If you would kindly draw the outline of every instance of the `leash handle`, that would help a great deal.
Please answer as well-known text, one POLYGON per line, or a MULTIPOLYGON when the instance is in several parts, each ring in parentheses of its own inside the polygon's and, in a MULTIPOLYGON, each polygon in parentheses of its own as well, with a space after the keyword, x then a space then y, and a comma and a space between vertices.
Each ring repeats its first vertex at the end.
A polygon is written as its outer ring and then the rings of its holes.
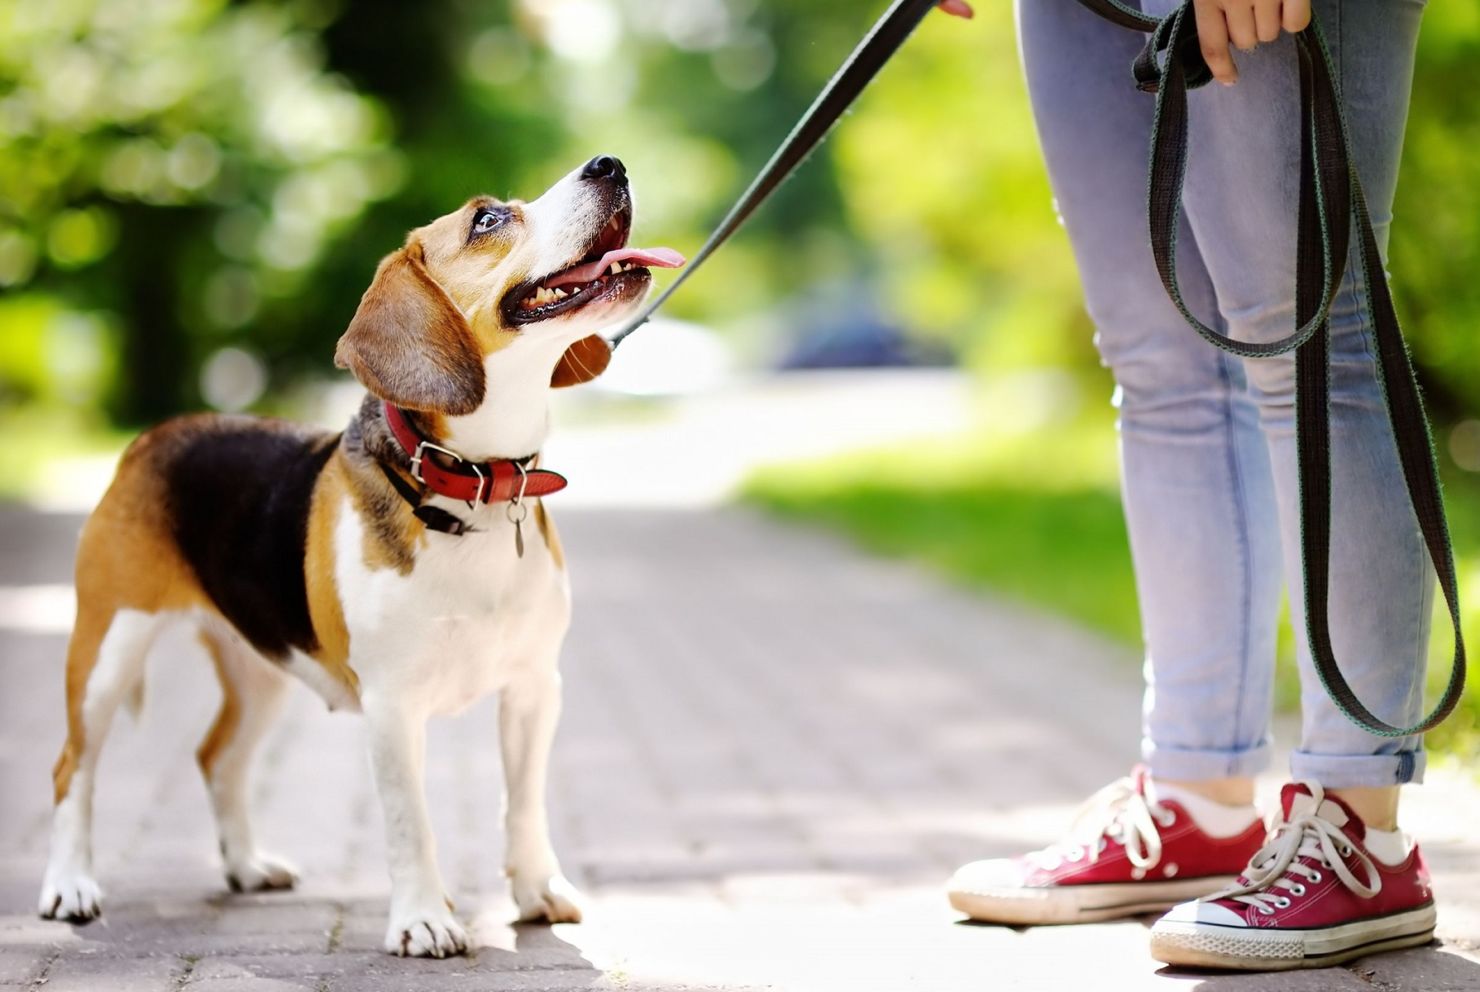
POLYGON ((1148 227, 1157 269, 1167 293, 1189 324, 1214 346, 1243 357, 1265 357, 1295 351, 1299 501, 1307 637, 1318 678, 1338 709, 1357 726, 1376 737, 1397 738, 1421 734, 1440 724, 1457 706, 1465 686, 1466 658, 1454 557, 1440 490, 1434 446, 1411 359, 1404 340, 1358 174, 1351 162, 1350 146, 1330 55, 1316 21, 1294 37, 1299 63, 1301 122, 1295 331, 1279 341, 1263 344, 1236 341, 1203 325, 1183 302, 1176 274, 1176 241, 1187 160, 1187 91, 1208 82, 1211 75, 1200 54, 1190 1, 1159 22, 1114 0, 1078 0, 1084 6, 1122 26, 1152 34, 1132 68, 1139 88, 1157 94, 1148 184, 1148 227), (1375 333, 1378 376, 1410 503, 1448 607, 1455 643, 1450 679, 1434 710, 1412 726, 1400 727, 1380 719, 1357 697, 1336 660, 1329 627, 1331 524, 1330 345, 1329 311, 1346 269, 1354 218, 1357 223, 1358 256, 1366 284, 1365 305, 1375 333))
POLYGON ((613 349, 647 321, 804 161, 924 18, 936 5, 937 0, 895 0, 845 61, 774 154, 676 279, 610 338, 609 343, 613 349))

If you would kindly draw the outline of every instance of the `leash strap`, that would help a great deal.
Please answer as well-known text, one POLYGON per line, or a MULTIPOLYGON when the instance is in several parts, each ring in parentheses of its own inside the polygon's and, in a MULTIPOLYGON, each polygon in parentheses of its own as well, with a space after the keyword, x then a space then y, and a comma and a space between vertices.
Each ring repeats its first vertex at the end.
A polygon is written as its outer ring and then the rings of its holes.
POLYGON ((840 68, 748 188, 675 280, 609 340, 613 349, 650 318, 751 215, 787 179, 825 137, 838 120, 935 5, 937 0, 895 0, 840 68))
POLYGON ((1267 357, 1295 351, 1299 491, 1307 634, 1316 672, 1335 705, 1360 728, 1379 737, 1397 738, 1420 734, 1438 725, 1455 709, 1465 685, 1466 660, 1454 559, 1440 491, 1433 442, 1413 367, 1399 324, 1360 180, 1353 166, 1330 55, 1316 22, 1295 36, 1299 65, 1302 137, 1298 218, 1295 331, 1283 339, 1267 343, 1238 342, 1204 325, 1188 308, 1179 289, 1175 258, 1187 157, 1187 91, 1212 80, 1200 51, 1191 1, 1159 21, 1116 0, 1078 0, 1083 6, 1122 26, 1151 34, 1132 68, 1138 87, 1156 95, 1148 190, 1148 219, 1155 264, 1165 289, 1187 322, 1210 343, 1240 357, 1267 357), (1347 263, 1355 217, 1358 253, 1366 286, 1365 305, 1374 330, 1380 382, 1411 505, 1442 589, 1452 624, 1455 645, 1450 679, 1432 713, 1410 727, 1384 722, 1359 700, 1335 659, 1329 627, 1331 524, 1330 346, 1329 314, 1347 263))

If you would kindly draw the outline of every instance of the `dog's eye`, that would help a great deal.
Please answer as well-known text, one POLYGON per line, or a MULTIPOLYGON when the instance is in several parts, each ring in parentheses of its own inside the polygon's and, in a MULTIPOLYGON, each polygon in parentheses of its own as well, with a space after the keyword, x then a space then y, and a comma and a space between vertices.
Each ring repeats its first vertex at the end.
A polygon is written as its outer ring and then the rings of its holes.
POLYGON ((507 212, 488 209, 482 209, 475 214, 471 231, 472 235, 483 235, 492 231, 502 224, 507 218, 507 212))

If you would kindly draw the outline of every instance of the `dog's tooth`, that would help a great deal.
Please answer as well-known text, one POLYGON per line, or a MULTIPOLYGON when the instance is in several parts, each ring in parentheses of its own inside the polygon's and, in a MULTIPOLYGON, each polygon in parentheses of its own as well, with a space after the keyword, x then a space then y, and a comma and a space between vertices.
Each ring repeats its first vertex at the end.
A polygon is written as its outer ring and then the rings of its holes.
POLYGON ((621 263, 615 262, 610 265, 610 274, 616 275, 622 271, 621 263))
POLYGON ((554 295, 557 300, 564 300, 569 294, 564 290, 558 288, 554 290, 554 295))

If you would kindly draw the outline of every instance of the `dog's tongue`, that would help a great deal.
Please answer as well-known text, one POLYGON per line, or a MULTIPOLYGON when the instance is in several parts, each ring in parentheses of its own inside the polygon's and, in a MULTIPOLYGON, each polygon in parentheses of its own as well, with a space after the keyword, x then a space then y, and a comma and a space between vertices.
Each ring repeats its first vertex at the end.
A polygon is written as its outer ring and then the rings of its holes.
POLYGON ((643 267, 677 268, 685 264, 685 258, 675 250, 664 247, 649 249, 625 247, 607 252, 597 261, 575 267, 558 274, 544 281, 544 287, 553 288, 568 284, 592 282, 606 272, 615 263, 630 263, 643 267))

